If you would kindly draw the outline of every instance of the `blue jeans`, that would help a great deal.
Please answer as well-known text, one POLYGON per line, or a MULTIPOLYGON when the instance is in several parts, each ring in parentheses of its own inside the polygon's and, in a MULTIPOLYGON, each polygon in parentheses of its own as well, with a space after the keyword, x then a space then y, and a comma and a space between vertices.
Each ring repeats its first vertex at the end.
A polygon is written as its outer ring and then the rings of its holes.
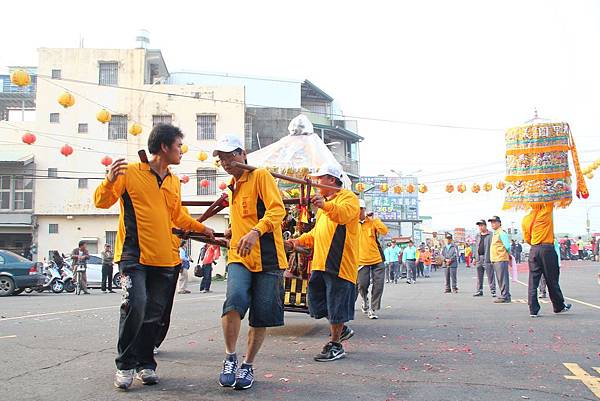
POLYGON ((200 284, 200 291, 204 290, 209 291, 210 289, 211 284, 212 280, 212 264, 207 264, 209 265, 203 265, 202 267, 203 277, 200 284))
POLYGON ((284 293, 283 270, 279 270, 263 272, 250 272, 244 265, 237 263, 229 263, 228 268, 227 293, 223 308, 222 316, 231 311, 238 311, 242 320, 249 309, 249 326, 254 327, 272 327, 284 325, 284 312, 283 305, 284 293))

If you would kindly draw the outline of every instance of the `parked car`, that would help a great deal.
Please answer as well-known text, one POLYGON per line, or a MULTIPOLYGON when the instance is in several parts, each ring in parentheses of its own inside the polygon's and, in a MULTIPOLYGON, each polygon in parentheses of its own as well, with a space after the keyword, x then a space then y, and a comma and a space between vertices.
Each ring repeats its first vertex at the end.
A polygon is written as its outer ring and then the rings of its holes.
MULTIPOLYGON (((88 288, 100 288, 102 279, 102 257, 97 254, 91 254, 89 259, 87 263, 87 284, 88 288)), ((113 275, 112 279, 113 283, 113 287, 120 288, 120 276, 119 269, 117 264, 113 264, 113 275)))
POLYGON ((0 296, 18 295, 27 288, 37 287, 44 284, 44 275, 39 272, 36 263, 17 254, 6 250, 0 250, 0 296))

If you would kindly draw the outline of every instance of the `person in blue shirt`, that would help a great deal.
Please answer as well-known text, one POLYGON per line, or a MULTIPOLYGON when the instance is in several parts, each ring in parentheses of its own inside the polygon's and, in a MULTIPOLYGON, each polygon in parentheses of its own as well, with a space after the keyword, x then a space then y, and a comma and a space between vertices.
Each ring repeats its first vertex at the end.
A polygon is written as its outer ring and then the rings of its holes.
POLYGON ((408 284, 412 284, 416 283, 416 257, 417 249, 414 245, 414 241, 410 240, 407 247, 403 250, 402 261, 406 264, 407 270, 407 276, 406 281, 408 284))
POLYGON ((390 282, 397 284, 400 277, 400 264, 399 260, 401 249, 397 244, 395 240, 392 240, 391 245, 389 249, 390 263, 390 282))
POLYGON ((181 269, 178 282, 179 289, 178 294, 188 294, 192 292, 187 289, 188 277, 188 271, 190 267, 190 259, 185 248, 186 244, 186 241, 181 241, 179 249, 179 253, 181 261, 181 269))

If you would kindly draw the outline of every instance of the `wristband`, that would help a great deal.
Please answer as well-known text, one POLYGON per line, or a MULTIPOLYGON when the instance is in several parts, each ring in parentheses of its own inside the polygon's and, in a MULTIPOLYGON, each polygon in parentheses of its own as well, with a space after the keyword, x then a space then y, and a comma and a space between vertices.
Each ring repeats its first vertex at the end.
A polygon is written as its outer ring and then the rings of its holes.
POLYGON ((260 230, 257 229, 257 228, 253 228, 250 230, 256 232, 259 236, 260 238, 261 234, 260 230))

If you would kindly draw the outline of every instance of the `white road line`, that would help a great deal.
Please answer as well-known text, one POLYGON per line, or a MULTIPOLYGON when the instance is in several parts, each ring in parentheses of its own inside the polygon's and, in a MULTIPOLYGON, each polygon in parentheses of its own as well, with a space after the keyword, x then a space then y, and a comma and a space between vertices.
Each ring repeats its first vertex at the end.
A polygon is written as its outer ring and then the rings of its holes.
MULTIPOLYGON (((572 298, 568 297, 563 297, 566 299, 573 302, 578 303, 592 308, 599 309, 600 311, 600 306, 589 303, 572 298)), ((522 285, 527 287, 529 285, 525 283, 518 280, 514 280, 518 283, 522 285)))
POLYGON ((8 335, 6 336, 0 336, 0 340, 1 339, 16 338, 16 335, 8 335))
MULTIPOLYGON (((18 320, 43 317, 48 316, 68 314, 83 312, 103 310, 110 309, 119 308, 121 305, 114 305, 110 306, 91 308, 60 311, 52 312, 11 317, 0 319, 0 323, 5 321, 18 320)), ((181 299, 177 299, 174 301, 175 303, 189 301, 220 297, 221 299, 224 295, 220 294, 218 295, 206 296, 200 297, 181 299)))

